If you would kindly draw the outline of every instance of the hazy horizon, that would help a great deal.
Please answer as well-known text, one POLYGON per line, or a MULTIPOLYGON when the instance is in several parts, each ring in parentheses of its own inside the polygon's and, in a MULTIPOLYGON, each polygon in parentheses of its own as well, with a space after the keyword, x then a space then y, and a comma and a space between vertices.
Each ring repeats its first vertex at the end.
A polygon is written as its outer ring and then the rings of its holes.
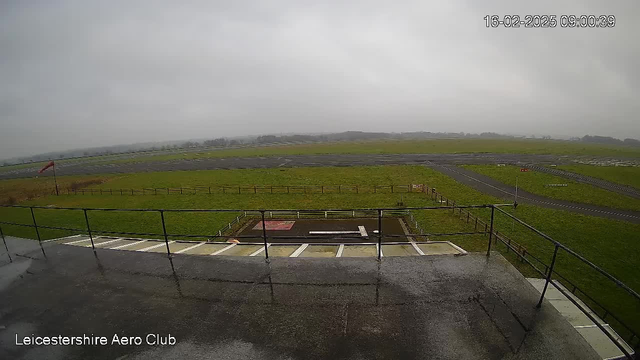
POLYGON ((405 132, 422 131, 567 136, 596 135, 640 139, 638 120, 640 91, 640 45, 636 39, 640 26, 635 20, 640 11, 638 1, 605 2, 549 1, 521 4, 505 1, 404 2, 360 1, 346 3, 332 0, 323 3, 279 0, 268 2, 231 2, 205 1, 188 4, 159 1, 112 2, 82 1, 23 2, 10 0, 0 3, 0 149, 0 158, 6 159, 56 151, 125 144, 286 133, 325 133, 358 130, 368 132, 405 132), (575 29, 529 29, 485 28, 485 14, 573 14, 616 15, 615 28, 575 29))

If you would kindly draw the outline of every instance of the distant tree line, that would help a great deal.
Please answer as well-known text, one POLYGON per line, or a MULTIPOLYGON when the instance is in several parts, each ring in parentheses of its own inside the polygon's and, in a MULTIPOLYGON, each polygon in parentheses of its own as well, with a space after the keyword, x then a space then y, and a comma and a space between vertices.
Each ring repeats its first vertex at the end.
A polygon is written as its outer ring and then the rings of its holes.
POLYGON ((589 143, 611 144, 616 145, 621 145, 640 146, 640 140, 630 138, 626 138, 623 140, 611 137, 599 136, 595 136, 585 135, 581 140, 581 141, 589 143))

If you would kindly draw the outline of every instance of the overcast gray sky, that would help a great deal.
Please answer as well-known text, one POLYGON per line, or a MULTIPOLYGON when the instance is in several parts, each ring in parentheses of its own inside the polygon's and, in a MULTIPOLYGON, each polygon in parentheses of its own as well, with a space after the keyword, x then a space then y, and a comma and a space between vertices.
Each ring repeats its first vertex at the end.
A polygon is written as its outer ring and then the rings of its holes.
POLYGON ((0 158, 75 148, 139 142, 272 133, 345 131, 447 131, 582 135, 591 134, 640 138, 640 50, 639 1, 521 1, 416 1, 273 0, 265 1, 31 1, 3 0, 0 4, 0 158), (483 17, 488 14, 577 14, 615 14, 618 24, 612 29, 528 29, 486 28, 483 17))

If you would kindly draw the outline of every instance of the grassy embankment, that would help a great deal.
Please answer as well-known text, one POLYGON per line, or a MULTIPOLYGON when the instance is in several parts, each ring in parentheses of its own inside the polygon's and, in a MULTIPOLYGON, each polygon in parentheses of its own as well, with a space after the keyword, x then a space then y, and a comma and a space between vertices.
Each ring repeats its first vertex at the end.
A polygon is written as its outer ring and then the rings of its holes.
MULTIPOLYGON (((581 203, 597 205, 620 209, 640 211, 640 201, 636 199, 603 189, 562 177, 535 171, 521 172, 520 167, 514 166, 507 166, 501 167, 494 165, 465 165, 464 168, 492 178, 501 182, 515 187, 517 176, 518 187, 523 190, 551 198, 581 203), (567 187, 556 187, 544 186, 548 184, 567 184, 567 187)), ((632 182, 632 174, 628 174, 627 177, 619 176, 619 179, 623 179, 632 182)))
POLYGON ((589 176, 617 183, 634 187, 640 190, 640 167, 607 166, 581 165, 564 165, 557 168, 564 170, 589 176))

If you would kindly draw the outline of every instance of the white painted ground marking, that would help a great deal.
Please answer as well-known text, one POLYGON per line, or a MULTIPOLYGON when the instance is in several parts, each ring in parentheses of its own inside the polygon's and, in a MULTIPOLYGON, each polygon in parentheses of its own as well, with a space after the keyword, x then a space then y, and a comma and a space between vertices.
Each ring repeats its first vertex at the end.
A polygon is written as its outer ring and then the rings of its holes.
MULTIPOLYGON (((593 324, 589 325, 581 325, 575 326, 573 327, 577 329, 584 328, 590 328, 597 327, 597 325, 596 324, 593 324)), ((609 325, 607 324, 603 324, 602 323, 603 327, 609 325)))
POLYGON ((200 243, 195 245, 175 252, 175 254, 179 254, 196 248, 205 244, 207 242, 202 242, 200 243))
POLYGON ((449 241, 446 241, 448 244, 457 250, 462 254, 460 255, 466 255, 469 253, 460 247, 454 244, 449 241))
MULTIPOLYGON (((59 238, 51 239, 43 241, 41 242, 44 243, 45 243, 53 241, 58 241, 60 240, 74 238, 82 236, 81 234, 76 234, 78 235, 73 235, 59 238)), ((100 237, 95 237, 94 240, 98 238, 100 237)))
POLYGON ((320 234, 324 235, 331 234, 361 234, 361 232, 359 231, 309 231, 309 234, 320 234))
POLYGON ((299 248, 294 251, 289 257, 297 257, 310 245, 308 244, 302 244, 299 248))
POLYGON ((84 239, 82 240, 78 240, 66 243, 63 244, 67 245, 71 245, 82 242, 86 241, 90 241, 92 239, 84 239))
POLYGON ((365 226, 358 226, 360 233, 362 237, 368 237, 368 234, 365 228, 365 226))
POLYGON ((342 257, 342 256, 344 249, 345 244, 344 246, 344 244, 340 244, 339 248, 337 252, 336 257, 342 257))
MULTIPOLYGON (((261 253, 265 250, 265 247, 262 247, 253 253, 248 256, 255 256, 261 253)), ((271 245, 269 242, 267 245, 267 247, 268 249, 271 245)))
POLYGON ((416 241, 411 240, 410 242, 414 249, 421 255, 425 255, 423 251, 419 248, 415 242, 416 241))
MULTIPOLYGON (((137 250, 135 251, 143 252, 157 248, 165 245, 166 244, 165 242, 161 242, 160 244, 155 245, 145 248, 137 250)), ((169 245, 175 242, 176 241, 169 241, 168 243, 169 245)))
POLYGON ((237 244, 236 243, 232 244, 209 255, 213 256, 217 255, 223 252, 236 246, 237 244))
POLYGON ((140 244, 145 242, 148 240, 141 240, 143 241, 139 241, 132 243, 123 245, 112 248, 110 249, 119 249, 124 248, 138 244, 140 244))
POLYGON ((98 244, 95 245, 100 245, 112 243, 122 240, 122 238, 118 238, 116 239, 104 242, 102 242, 98 244))

